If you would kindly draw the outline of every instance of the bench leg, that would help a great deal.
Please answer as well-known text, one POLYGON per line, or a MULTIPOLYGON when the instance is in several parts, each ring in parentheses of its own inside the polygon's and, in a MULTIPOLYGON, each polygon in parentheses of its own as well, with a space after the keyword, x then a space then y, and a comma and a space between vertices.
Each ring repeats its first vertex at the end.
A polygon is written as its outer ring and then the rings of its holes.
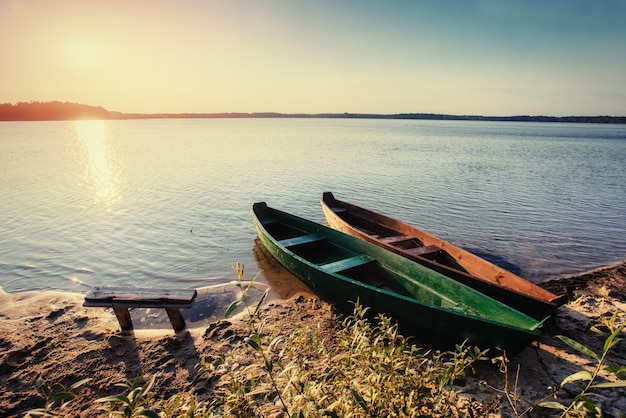
POLYGON ((184 329, 186 325, 183 317, 181 313, 179 308, 165 308, 168 315, 171 323, 175 331, 179 331, 184 329))
POLYGON ((112 307, 123 331, 131 331, 133 328, 131 317, 128 308, 124 307, 112 307))

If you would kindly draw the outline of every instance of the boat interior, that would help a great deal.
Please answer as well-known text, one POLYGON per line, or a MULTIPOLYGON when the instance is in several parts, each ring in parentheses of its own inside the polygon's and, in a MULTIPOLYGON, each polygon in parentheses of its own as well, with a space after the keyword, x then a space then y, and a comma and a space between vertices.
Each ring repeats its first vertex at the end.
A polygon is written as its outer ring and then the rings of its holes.
POLYGON ((345 222, 362 232, 382 242, 397 248, 403 252, 412 256, 416 256, 427 259, 442 265, 467 273, 469 272, 461 265, 449 254, 437 245, 425 245, 422 241, 415 237, 410 237, 400 232, 379 223, 371 219, 362 217, 349 211, 339 210, 337 213, 345 222))
POLYGON ((337 274, 349 279, 361 282, 368 285, 440 306, 448 305, 447 300, 432 289, 417 282, 408 283, 401 275, 384 267, 375 259, 365 254, 361 254, 335 244, 328 240, 321 234, 310 234, 279 222, 263 222, 263 226, 270 235, 276 239, 281 246, 285 247, 296 255, 318 266, 323 270, 329 273, 337 274))

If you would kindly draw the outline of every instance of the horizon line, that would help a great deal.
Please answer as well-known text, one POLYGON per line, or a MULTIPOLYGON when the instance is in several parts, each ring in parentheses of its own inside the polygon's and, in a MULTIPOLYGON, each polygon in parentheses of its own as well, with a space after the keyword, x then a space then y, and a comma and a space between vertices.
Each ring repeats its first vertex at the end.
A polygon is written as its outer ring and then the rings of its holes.
POLYGON ((84 119, 118 119, 163 118, 334 118, 389 119, 424 120, 463 120, 486 121, 572 122, 611 123, 622 124, 626 123, 626 116, 596 115, 574 115, 562 116, 540 115, 514 115, 504 116, 482 115, 459 115, 427 112, 375 113, 350 112, 286 113, 271 111, 261 112, 124 112, 109 110, 101 106, 94 106, 68 102, 54 101, 49 102, 32 101, 13 103, 0 103, 0 121, 19 120, 61 120, 84 119))

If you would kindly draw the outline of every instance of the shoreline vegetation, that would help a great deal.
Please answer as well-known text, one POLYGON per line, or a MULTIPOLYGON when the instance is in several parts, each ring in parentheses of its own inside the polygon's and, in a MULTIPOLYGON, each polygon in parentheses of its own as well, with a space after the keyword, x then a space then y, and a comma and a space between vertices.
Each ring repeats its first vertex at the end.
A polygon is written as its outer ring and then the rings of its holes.
MULTIPOLYGON (((325 385, 327 371, 335 377, 352 372, 352 381, 374 378, 355 372, 373 373, 373 358, 367 352, 353 352, 353 344, 344 346, 338 338, 345 333, 346 315, 312 294, 301 282, 294 278, 292 282, 272 283, 273 295, 259 308, 258 331, 250 335, 250 322, 243 312, 224 320, 227 305, 243 294, 234 286, 227 292, 199 294, 194 306, 202 311, 185 313, 188 329, 174 334, 165 315, 158 321, 156 312, 138 309, 134 331, 123 333, 110 309, 84 308, 82 294, 55 291, 6 293, 0 289, 0 408, 0 415, 9 417, 28 416, 28 412, 46 406, 46 401, 76 398, 59 410, 58 402, 52 410, 63 417, 122 416, 122 410, 109 414, 110 402, 96 402, 103 399, 115 400, 118 406, 132 399, 133 415, 127 407, 125 416, 139 416, 142 408, 162 411, 164 417, 177 416, 191 405, 208 407, 222 401, 222 408, 249 408, 250 416, 285 416, 274 396, 276 392, 261 383, 271 368, 277 384, 287 377, 278 370, 288 365, 285 358, 268 357, 261 361, 261 355, 283 355, 291 352, 308 373, 299 382, 322 375, 319 385, 325 385), (333 368, 347 357, 351 365, 346 371, 333 368), (354 368, 360 357, 366 355, 363 369, 354 368), (333 354, 333 360, 315 357, 321 353, 333 354), (262 413, 266 407, 279 411, 270 415, 262 413), (149 327, 150 321, 166 324, 160 327, 149 327)), ((489 352, 485 361, 454 359, 467 369, 448 383, 426 379, 426 383, 447 387, 442 399, 449 411, 462 411, 461 405, 474 408, 475 416, 502 417, 531 416, 559 416, 562 411, 537 407, 538 403, 545 400, 568 405, 580 391, 574 384, 560 385, 570 375, 591 374, 596 366, 594 359, 578 352, 557 336, 565 336, 596 352, 602 352, 603 337, 591 331, 592 326, 613 315, 622 324, 626 319, 626 267, 625 263, 575 276, 541 283, 550 291, 567 293, 568 302, 555 311, 552 324, 538 340, 519 354, 502 363, 502 353, 489 352)), ((620 417, 626 410, 624 388, 598 389, 602 397, 593 400, 608 416, 620 417)), ((614 347, 603 360, 608 368, 626 365, 626 343, 618 337, 614 347)), ((353 394, 369 393, 366 385, 347 392, 344 402, 356 400, 354 412, 371 400, 353 394)), ((244 292, 254 304, 264 292, 250 283, 244 292)), ((383 383, 398 377, 391 368, 384 366, 379 377, 383 383)), ((343 390, 340 386, 322 389, 320 401, 343 390)), ((393 385, 384 396, 405 396, 402 385, 393 385)), ((604 372, 597 377, 605 387, 612 385, 616 378, 604 372)), ((448 363, 439 358, 434 364, 425 353, 422 362, 438 369, 448 363)), ((350 334, 350 341, 361 341, 362 335, 350 334)), ((429 368, 423 377, 431 376, 433 371, 429 368)), ((318 416, 314 409, 306 416, 318 416)), ((463 414, 444 413, 445 417, 463 414)), ((390 333, 382 341, 389 341, 390 333)))
POLYGON ((271 112, 239 113, 235 112, 213 113, 125 113, 114 111, 110 111, 100 106, 92 106, 81 104, 57 101, 47 102, 30 101, 32 102, 4 103, 0 104, 0 121, 49 121, 95 119, 102 120, 153 119, 214 118, 320 118, 353 119, 389 119, 412 120, 441 120, 474 121, 523 122, 580 123, 613 124, 626 124, 626 116, 610 116, 606 115, 590 116, 565 116, 561 117, 537 115, 499 116, 455 115, 423 113, 374 114, 354 113, 325 113, 311 114, 299 113, 291 114, 271 112))

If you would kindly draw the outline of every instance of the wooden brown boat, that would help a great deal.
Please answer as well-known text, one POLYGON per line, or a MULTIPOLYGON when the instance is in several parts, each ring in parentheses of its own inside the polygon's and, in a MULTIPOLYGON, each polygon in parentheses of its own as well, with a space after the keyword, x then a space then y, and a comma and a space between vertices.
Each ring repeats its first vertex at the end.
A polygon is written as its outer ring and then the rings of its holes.
POLYGON ((336 199, 331 192, 324 192, 321 201, 328 226, 376 244, 460 282, 535 318, 543 318, 558 306, 566 302, 566 295, 556 295, 512 273, 444 240, 403 222, 373 211, 336 199))

